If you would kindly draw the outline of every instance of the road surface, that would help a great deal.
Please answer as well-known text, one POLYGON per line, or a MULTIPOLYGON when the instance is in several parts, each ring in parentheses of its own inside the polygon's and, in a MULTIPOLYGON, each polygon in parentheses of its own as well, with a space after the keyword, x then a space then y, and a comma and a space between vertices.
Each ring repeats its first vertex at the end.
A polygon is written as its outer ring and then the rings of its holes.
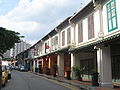
POLYGON ((41 77, 31 73, 27 72, 25 72, 13 71, 12 74, 12 79, 9 81, 8 82, 5 87, 2 88, 2 90, 72 90, 68 88, 62 86, 49 81, 41 78, 41 77))

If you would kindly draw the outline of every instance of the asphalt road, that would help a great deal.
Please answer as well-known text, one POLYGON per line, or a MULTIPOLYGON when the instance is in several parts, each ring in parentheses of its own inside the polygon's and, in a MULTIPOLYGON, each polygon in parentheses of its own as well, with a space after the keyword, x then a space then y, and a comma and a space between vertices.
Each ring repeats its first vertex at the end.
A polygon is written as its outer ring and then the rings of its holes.
POLYGON ((49 81, 41 78, 41 77, 31 73, 27 72, 25 72, 13 71, 12 74, 12 79, 9 81, 8 82, 5 87, 2 88, 2 90, 72 90, 68 88, 62 86, 49 81))

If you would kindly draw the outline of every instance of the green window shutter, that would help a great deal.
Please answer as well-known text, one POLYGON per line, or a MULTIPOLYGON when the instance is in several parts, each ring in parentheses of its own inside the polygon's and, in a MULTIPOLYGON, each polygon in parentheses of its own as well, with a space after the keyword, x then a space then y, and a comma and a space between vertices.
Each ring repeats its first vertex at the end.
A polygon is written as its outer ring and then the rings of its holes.
POLYGON ((110 32, 118 28, 117 18, 116 5, 116 1, 114 0, 110 0, 112 1, 108 2, 106 6, 107 10, 107 16, 108 28, 108 32, 110 32))

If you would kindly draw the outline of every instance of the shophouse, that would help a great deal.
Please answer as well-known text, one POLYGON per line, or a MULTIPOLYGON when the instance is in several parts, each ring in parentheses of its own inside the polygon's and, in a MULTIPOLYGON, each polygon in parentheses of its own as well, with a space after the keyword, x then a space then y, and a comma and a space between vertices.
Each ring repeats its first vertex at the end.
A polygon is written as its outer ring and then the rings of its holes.
MULTIPOLYGON (((84 66, 87 67, 86 72, 84 72, 84 78, 86 78, 90 79, 90 71, 94 68, 96 68, 98 70, 99 74, 99 84, 104 87, 111 87, 112 89, 114 82, 119 83, 119 75, 120 75, 118 70, 120 70, 119 68, 119 64, 120 60, 119 59, 119 55, 120 53, 118 52, 120 48, 119 41, 120 37, 120 23, 119 21, 120 15, 119 11, 118 11, 120 7, 119 4, 119 0, 92 0, 95 2, 91 2, 81 10, 74 16, 70 19, 70 21, 74 26, 75 32, 75 46, 69 51, 73 52, 73 55, 71 55, 71 66, 78 65, 84 66)), ((74 78, 74 73, 73 76, 74 78)))
POLYGON ((71 70, 71 75, 72 79, 76 79, 76 77, 72 67, 76 65, 80 66, 85 67, 85 71, 83 73, 83 80, 91 80, 91 72, 94 68, 98 71, 99 75, 99 82, 100 86, 104 87, 108 87, 112 88, 114 84, 119 84, 120 82, 120 51, 119 53, 120 47, 120 18, 120 14, 119 10, 120 10, 119 0, 91 0, 89 3, 78 12, 74 14, 74 15, 67 18, 57 26, 50 32, 35 44, 33 47, 37 55, 34 55, 34 63, 37 63, 33 66, 37 68, 39 64, 42 64, 42 70, 45 74, 48 70, 52 76, 53 72, 52 67, 53 64, 57 64, 57 70, 56 74, 59 76, 66 77, 66 73, 71 70))

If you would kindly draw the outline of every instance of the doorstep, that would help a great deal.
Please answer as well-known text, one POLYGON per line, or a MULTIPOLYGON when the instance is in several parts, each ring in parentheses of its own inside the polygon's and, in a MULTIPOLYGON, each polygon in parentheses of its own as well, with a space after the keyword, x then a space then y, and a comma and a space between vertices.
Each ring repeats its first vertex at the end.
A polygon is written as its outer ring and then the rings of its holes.
POLYGON ((74 86, 77 87, 82 90, 120 90, 120 88, 112 89, 108 88, 104 88, 95 86, 92 86, 90 82, 83 82, 75 80, 66 80, 66 78, 62 77, 57 77, 59 76, 55 77, 54 77, 51 75, 42 74, 38 73, 35 73, 35 74, 49 79, 56 80, 56 81, 66 83, 74 86))

